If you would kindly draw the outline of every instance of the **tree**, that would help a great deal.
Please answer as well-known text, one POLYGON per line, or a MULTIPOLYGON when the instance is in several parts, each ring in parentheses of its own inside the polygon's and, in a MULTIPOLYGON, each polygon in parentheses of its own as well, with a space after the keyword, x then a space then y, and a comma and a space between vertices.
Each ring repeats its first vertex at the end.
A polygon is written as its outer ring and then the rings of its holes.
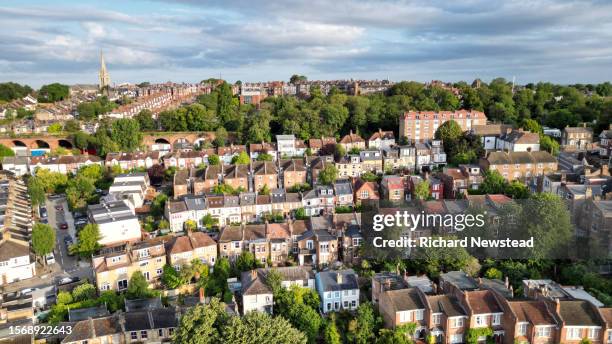
POLYGON ((479 186, 479 190, 483 193, 490 194, 503 194, 506 188, 507 182, 504 178, 498 171, 494 170, 490 170, 486 171, 485 170, 483 183, 479 186))
POLYGON ((302 344, 308 343, 305 335, 296 329, 285 319, 281 317, 277 317, 273 318, 266 313, 256 312, 249 312, 243 317, 232 317, 223 329, 223 336, 221 342, 230 343, 240 343, 263 344, 269 343, 302 344))
POLYGON ((252 270, 260 267, 260 263, 256 259, 253 253, 249 251, 243 251, 236 260, 234 267, 239 272, 243 272, 252 270))
POLYGON ((324 342, 326 344, 341 344, 341 338, 338 332, 338 330, 335 321, 335 314, 332 313, 326 323, 323 336, 324 342))
POLYGON ((224 124, 230 120, 232 116, 233 109, 232 100, 233 97, 231 87, 228 83, 224 81, 223 83, 218 86, 215 90, 217 93, 217 114, 220 119, 222 124, 224 124))
POLYGON ((453 151, 453 147, 459 140, 463 135, 463 131, 457 122, 453 120, 450 120, 445 122, 439 126, 435 133, 435 138, 438 140, 442 140, 444 147, 446 153, 453 151))
POLYGON ((28 193, 30 197, 33 206, 37 206, 45 203, 46 194, 45 193, 45 186, 39 178, 35 176, 31 176, 28 180, 27 184, 28 188, 28 193))
POLYGON ((540 147, 542 151, 546 151, 550 153, 555 156, 559 154, 560 146, 558 142, 554 139, 546 135, 541 134, 543 135, 540 135, 540 147))
POLYGON ((487 270, 484 276, 489 279, 496 279, 500 280, 504 277, 503 276, 502 272, 497 269, 493 267, 492 267, 488 269, 487 270))
POLYGON ((2 144, 0 144, 0 157, 15 156, 15 154, 13 150, 2 144))
POLYGON ((152 292, 149 288, 148 282, 141 271, 136 271, 132 273, 132 275, 128 283, 128 287, 126 293, 126 297, 129 299, 138 299, 147 298, 151 296, 152 292))
POLYGON ((214 154, 208 157, 208 161, 209 165, 216 166, 216 165, 220 165, 220 159, 218 155, 214 154))
POLYGON ((287 320, 297 329, 306 335, 309 343, 316 343, 323 322, 321 317, 316 310, 302 303, 293 303, 290 307, 287 315, 286 316, 287 320))
POLYGON ((72 136, 73 142, 77 148, 81 149, 85 149, 89 148, 90 144, 92 141, 92 137, 88 134, 84 132, 80 131, 78 131, 72 134, 72 136))
POLYGON ((425 180, 423 180, 415 185, 414 194, 415 199, 421 200, 425 200, 429 198, 430 196, 430 186, 429 181, 425 180))
POLYGON ((161 278, 163 283, 167 288, 171 289, 175 289, 185 284, 186 282, 178 272, 175 268, 168 264, 163 267, 162 277, 161 278))
POLYGON ((0 101, 4 101, 9 102, 15 99, 19 99, 25 97, 33 91, 28 85, 22 85, 12 82, 7 82, 3 83, 0 83, 0 101))
POLYGON ((336 167, 332 165, 327 165, 319 172, 318 179, 320 183, 321 184, 326 185, 330 185, 334 183, 338 177, 338 171, 336 167))
POLYGON ((55 246, 56 235, 55 234, 55 230, 48 224, 37 223, 33 226, 32 233, 32 248, 35 254, 40 257, 43 257, 52 252, 55 246))
POLYGON ((184 227, 186 231, 191 232, 196 230, 197 229, 197 225, 196 221, 189 219, 191 220, 186 220, 184 223, 184 227))
POLYGON ((505 194, 510 197, 516 199, 525 199, 529 197, 530 193, 528 187, 524 184, 516 180, 515 180, 510 183, 506 185, 504 192, 504 194, 505 194))
POLYGON ((262 153, 258 155, 256 160, 259 161, 272 161, 273 159, 272 155, 266 153, 262 153))
POLYGON ((169 197, 165 194, 163 193, 159 193, 153 200, 151 204, 151 214, 154 216, 158 217, 163 215, 164 213, 165 205, 168 198, 169 197))
POLYGON ((233 157, 232 160, 232 164, 241 165, 246 165, 250 164, 250 158, 248 154, 244 151, 243 151, 239 153, 239 155, 233 157))
POLYGON ((95 299, 96 295, 96 290, 95 286, 90 283, 84 283, 79 285, 73 289, 72 294, 74 301, 77 302, 88 300, 95 299))
POLYGON ((307 77, 303 75, 302 75, 295 74, 290 77, 289 83, 294 84, 307 81, 307 77))
POLYGON ((82 230, 78 234, 78 242, 70 247, 71 252, 79 254, 81 257, 86 258, 90 257, 96 251, 99 246, 98 242, 101 238, 98 225, 90 223, 85 225, 82 230))
POLYGON ((198 305, 189 309, 182 315, 177 328, 173 336, 173 342, 189 344, 211 344, 223 342, 221 336, 221 332, 227 321, 228 316, 218 298, 213 298, 209 304, 205 305, 198 305))
POLYGON ((258 190, 260 195, 268 195, 270 194, 270 190, 267 184, 265 184, 259 189, 261 190, 258 190))
POLYGON ((127 118, 123 118, 117 120, 112 123, 111 136, 112 140, 118 144, 121 150, 128 151, 133 151, 139 148, 142 142, 142 133, 139 124, 136 120, 127 118))
POLYGON ((359 305, 357 312, 356 318, 350 321, 349 326, 349 332, 347 335, 355 344, 367 344, 373 342, 376 334, 382 323, 380 317, 376 315, 371 303, 367 302, 359 305))
POLYGON ((152 116, 152 112, 151 111, 147 109, 142 109, 134 118, 138 123, 141 130, 146 131, 156 130, 157 129, 157 125, 155 121, 152 116))
POLYGON ((539 193, 531 195, 522 207, 521 222, 519 227, 520 233, 520 237, 524 239, 532 237, 537 238, 535 242, 534 248, 529 249, 529 257, 537 259, 564 257, 564 252, 567 253, 568 245, 573 235, 573 228, 570 218, 570 214, 564 202, 559 196, 548 193, 539 193))
POLYGON ((55 134, 59 133, 63 131, 63 127, 61 123, 56 123, 58 122, 50 124, 47 129, 48 133, 55 134))
POLYGON ((201 220, 203 227, 207 228, 209 231, 214 225, 215 227, 218 223, 218 219, 214 218, 211 214, 206 214, 201 220))
POLYGON ((92 179, 82 176, 77 176, 76 178, 69 181, 65 192, 68 203, 71 209, 77 209, 84 208, 87 204, 88 199, 91 198, 94 193, 96 188, 92 179))
POLYGON ((68 98, 69 94, 69 86, 57 83, 52 83, 54 84, 43 85, 38 92, 38 102, 48 103, 60 101, 68 98))
POLYGON ((215 138, 213 142, 217 147, 220 147, 225 146, 228 138, 228 135, 227 130, 223 127, 219 127, 215 132, 215 138))

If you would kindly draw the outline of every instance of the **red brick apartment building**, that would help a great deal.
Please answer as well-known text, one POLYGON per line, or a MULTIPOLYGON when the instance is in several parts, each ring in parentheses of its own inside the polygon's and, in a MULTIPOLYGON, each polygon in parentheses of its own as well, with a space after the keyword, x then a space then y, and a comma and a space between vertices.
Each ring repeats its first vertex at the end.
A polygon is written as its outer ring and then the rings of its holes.
POLYGON ((463 131, 469 131, 473 126, 486 124, 487 118, 483 112, 470 110, 459 110, 457 111, 421 111, 417 112, 413 111, 406 112, 400 117, 399 126, 399 133, 401 138, 405 137, 410 143, 421 142, 426 142, 432 140, 438 127, 449 120, 453 120, 459 124, 463 131))

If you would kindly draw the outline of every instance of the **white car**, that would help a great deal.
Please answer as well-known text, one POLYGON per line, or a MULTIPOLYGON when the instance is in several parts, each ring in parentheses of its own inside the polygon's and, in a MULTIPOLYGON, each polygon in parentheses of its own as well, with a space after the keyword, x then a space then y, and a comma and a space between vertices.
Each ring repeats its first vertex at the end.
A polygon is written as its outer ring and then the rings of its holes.
POLYGON ((21 294, 25 295, 30 294, 34 291, 34 288, 26 288, 22 290, 21 289, 21 294))
POLYGON ((45 258, 46 264, 49 265, 54 264, 55 262, 55 258, 53 253, 51 251, 45 258))

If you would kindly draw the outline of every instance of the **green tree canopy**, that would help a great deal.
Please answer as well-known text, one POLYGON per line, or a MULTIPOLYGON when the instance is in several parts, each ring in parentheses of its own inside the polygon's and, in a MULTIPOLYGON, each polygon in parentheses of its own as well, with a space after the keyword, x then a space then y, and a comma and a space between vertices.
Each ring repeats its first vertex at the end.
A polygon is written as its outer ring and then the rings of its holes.
POLYGON ((327 165, 319 172, 318 179, 319 183, 325 185, 330 185, 334 183, 337 179, 338 177, 338 173, 339 173, 336 167, 332 165, 327 165))
POLYGON ((91 256, 96 250, 99 246, 98 242, 101 238, 98 225, 90 223, 85 225, 78 234, 78 239, 77 243, 71 246, 70 249, 73 253, 76 253, 85 258, 91 257, 91 256))
POLYGON ((112 123, 111 139, 118 144, 121 150, 128 151, 133 151, 139 148, 142 142, 142 138, 143 138, 138 121, 131 119, 126 119, 118 119, 112 123))
POLYGON ((69 94, 69 86, 58 83, 51 83, 53 84, 43 85, 38 92, 38 101, 41 102, 47 103, 60 101, 68 98, 69 94))
POLYGON ((32 234, 32 248, 35 254, 40 257, 43 257, 52 252, 55 246, 56 235, 55 234, 55 230, 48 224, 37 223, 33 225, 32 234))

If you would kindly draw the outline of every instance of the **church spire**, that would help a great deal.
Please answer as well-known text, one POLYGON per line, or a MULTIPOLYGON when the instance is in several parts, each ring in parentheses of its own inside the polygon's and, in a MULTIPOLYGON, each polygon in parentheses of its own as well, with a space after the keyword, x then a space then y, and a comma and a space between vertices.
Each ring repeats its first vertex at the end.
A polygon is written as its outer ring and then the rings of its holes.
POLYGON ((105 62, 104 57, 102 51, 100 51, 100 61, 99 80, 99 84, 100 90, 107 90, 110 86, 110 77, 107 71, 105 62))

